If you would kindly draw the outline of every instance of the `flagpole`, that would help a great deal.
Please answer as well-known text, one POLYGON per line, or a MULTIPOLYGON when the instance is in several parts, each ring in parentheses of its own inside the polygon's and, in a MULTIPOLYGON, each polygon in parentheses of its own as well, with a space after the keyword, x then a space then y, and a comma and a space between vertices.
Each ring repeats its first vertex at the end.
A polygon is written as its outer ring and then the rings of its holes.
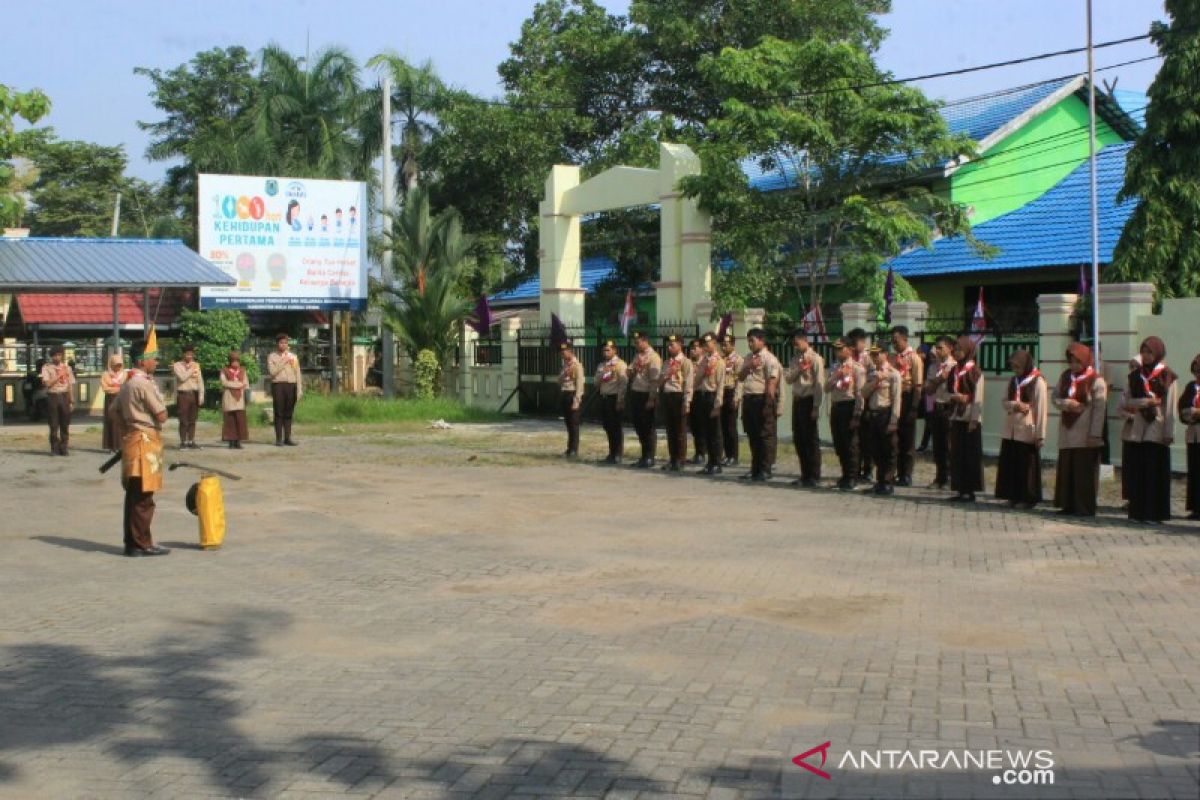
POLYGON ((1102 363, 1099 321, 1099 232, 1098 209, 1096 123, 1092 0, 1086 0, 1087 16, 1087 55, 1089 102, 1089 149, 1091 240, 1092 326, 1094 358, 1098 367, 1102 363))

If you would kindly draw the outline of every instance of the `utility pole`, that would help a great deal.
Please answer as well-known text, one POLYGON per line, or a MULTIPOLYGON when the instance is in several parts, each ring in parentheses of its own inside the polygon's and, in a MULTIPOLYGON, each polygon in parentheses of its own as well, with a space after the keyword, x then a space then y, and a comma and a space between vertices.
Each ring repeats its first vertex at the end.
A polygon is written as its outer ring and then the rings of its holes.
POLYGON ((1100 330, 1099 325, 1099 243, 1096 122, 1093 32, 1092 0, 1086 0, 1087 16, 1087 57, 1089 100, 1089 154, 1090 176, 1091 253, 1092 328, 1094 357, 1098 367, 1102 363, 1100 330))
MULTIPOLYGON (((381 170, 382 184, 382 228, 386 243, 390 230, 390 215, 393 199, 393 171, 391 147, 391 131, 392 127, 390 94, 391 86, 390 76, 384 75, 381 81, 382 97, 382 166, 381 170)), ((382 371, 383 395, 385 399, 395 399, 395 350, 393 333, 385 322, 382 326, 382 371)), ((381 280, 385 290, 391 290, 393 281, 392 260, 392 252, 389 246, 383 253, 381 268, 381 280)))
POLYGON ((121 205, 121 195, 118 191, 116 195, 115 205, 113 215, 111 233, 111 238, 115 238, 118 236, 119 228, 121 205))

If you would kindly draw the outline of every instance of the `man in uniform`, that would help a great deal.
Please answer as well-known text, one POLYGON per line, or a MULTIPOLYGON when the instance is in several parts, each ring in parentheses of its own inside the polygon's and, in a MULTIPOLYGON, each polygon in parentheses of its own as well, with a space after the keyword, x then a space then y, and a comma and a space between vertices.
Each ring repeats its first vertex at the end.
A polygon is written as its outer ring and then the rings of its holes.
POLYGON ((567 448, 563 456, 571 460, 578 457, 582 402, 585 385, 583 365, 575 356, 572 345, 568 342, 562 342, 559 346, 562 362, 562 368, 559 374, 560 398, 559 409, 564 418, 568 436, 567 448))
POLYGON ((897 435, 896 486, 911 486, 915 457, 917 420, 924 389, 924 363, 919 353, 909 345, 909 331, 906 326, 898 325, 892 329, 892 345, 895 354, 892 361, 901 378, 902 405, 897 435))
POLYGON ((151 529, 155 508, 154 493, 161 490, 163 481, 163 446, 161 430, 167 418, 166 406, 153 377, 159 357, 155 332, 152 328, 141 353, 135 355, 133 368, 121 389, 111 411, 121 436, 122 476, 125 492, 124 515, 124 554, 131 557, 167 555, 170 551, 154 544, 151 529))
POLYGON ((957 364, 953 357, 954 339, 949 336, 943 335, 938 337, 934 346, 934 356, 937 365, 931 368, 925 383, 926 391, 934 395, 934 405, 927 422, 931 431, 931 446, 935 463, 935 478, 927 488, 946 489, 949 484, 949 422, 953 407, 950 399, 949 378, 957 364))
POLYGON ((195 428, 199 410, 204 401, 204 386, 200 366, 194 359, 194 347, 186 343, 182 349, 182 359, 173 364, 172 368, 176 382, 177 406, 179 425, 180 449, 199 449, 194 440, 195 428))
POLYGON ((901 410, 901 376, 891 363, 886 350, 874 345, 869 352, 875 369, 867 379, 862 390, 867 410, 866 414, 869 426, 866 437, 872 449, 872 458, 877 472, 873 492, 878 495, 890 495, 894 493, 896 440, 901 410))
POLYGON ((747 434, 751 451, 751 471, 744 478, 755 481, 767 481, 771 475, 771 457, 777 424, 779 396, 779 385, 782 369, 780 362, 766 347, 764 329, 754 328, 747 333, 747 342, 751 354, 745 358, 738 377, 743 385, 743 426, 747 434))
POLYGON ((694 366, 692 361, 684 355, 682 339, 676 335, 669 335, 667 339, 668 358, 663 364, 659 379, 660 398, 663 404, 670 462, 662 468, 674 472, 680 472, 686 459, 687 441, 686 420, 691 409, 693 394, 694 366))
POLYGON ((865 381, 865 372, 854 356, 851 346, 839 339, 833 343, 833 351, 837 361, 825 387, 830 397, 830 422, 834 446, 841 466, 841 477, 837 485, 840 490, 852 490, 858 477, 858 430, 863 414, 864 399, 861 392, 865 381))
MULTIPOLYGON (((864 405, 861 419, 857 431, 859 467, 859 479, 863 481, 870 481, 872 477, 871 458, 871 447, 867 438, 869 434, 869 426, 868 411, 864 405)), ((874 366, 868 351, 869 338, 864 330, 860 328, 854 328, 847 335, 847 340, 851 347, 853 355, 864 371, 868 379, 874 370, 874 366)))
MULTIPOLYGON (((693 403, 687 417, 687 424, 692 436, 694 455, 690 461, 694 464, 703 463, 706 459, 707 451, 706 425, 704 420, 699 418, 699 409, 697 404, 693 403)), ((692 362, 694 379, 698 383, 701 365, 707 352, 701 339, 693 339, 689 345, 689 358, 692 362)))
POLYGON ((608 441, 608 455, 603 463, 615 465, 620 464, 623 453, 623 428, 622 421, 628 380, 626 363, 617 355, 615 341, 605 341, 602 350, 603 361, 598 367, 595 381, 601 400, 603 425, 608 441))
POLYGON ((793 401, 792 408, 792 429, 794 446, 799 460, 800 476, 793 484, 811 488, 818 484, 821 474, 821 457, 818 430, 818 417, 823 397, 823 387, 825 366, 822 357, 809 346, 807 331, 799 327, 792 334, 795 353, 784 377, 785 381, 792 386, 793 401))
POLYGON ((735 351, 735 337, 731 334, 726 334, 721 340, 721 347, 725 368, 725 375, 720 420, 722 436, 722 452, 725 457, 722 463, 725 466, 737 465, 739 453, 738 412, 741 402, 742 389, 738 377, 742 364, 742 357, 735 351))
POLYGON ((701 428, 700 438, 704 443, 708 461, 702 472, 708 475, 720 474, 722 470, 721 459, 722 448, 720 418, 724 398, 725 366, 724 360, 718 349, 716 337, 713 333, 705 333, 701 338, 703 352, 696 373, 693 406, 693 417, 701 428))
POLYGON ((638 468, 654 467, 657 443, 655 418, 657 394, 663 358, 651 347, 645 332, 635 332, 633 336, 637 353, 630 368, 632 375, 630 383, 630 400, 632 420, 639 440, 641 456, 634 466, 638 468))
POLYGON ((41 382, 47 393, 47 405, 49 429, 49 441, 52 455, 68 456, 70 420, 73 409, 74 386, 76 382, 74 373, 70 366, 64 362, 64 347, 55 345, 50 351, 51 362, 43 366, 41 372, 41 382))
POLYGON ((288 350, 288 336, 285 332, 276 335, 277 351, 269 355, 267 366, 272 387, 273 413, 276 441, 276 446, 296 446, 291 436, 294 407, 303 395, 302 375, 296 355, 288 350))

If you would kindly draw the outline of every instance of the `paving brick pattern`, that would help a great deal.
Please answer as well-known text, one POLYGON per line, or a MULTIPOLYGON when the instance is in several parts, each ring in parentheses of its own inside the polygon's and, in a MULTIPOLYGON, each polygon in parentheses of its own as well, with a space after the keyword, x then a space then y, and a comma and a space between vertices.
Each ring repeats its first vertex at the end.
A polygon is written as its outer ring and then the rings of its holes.
MULTIPOLYGON (((1200 780, 1200 528, 1181 523, 1155 528, 1063 522, 1049 515, 954 507, 918 490, 894 500, 636 472, 545 460, 517 468, 471 463, 472 435, 457 431, 436 457, 387 441, 311 439, 296 450, 205 451, 191 458, 241 470, 247 480, 225 484, 231 527, 227 546, 217 553, 182 547, 164 560, 119 558, 120 497, 113 478, 96 476, 97 452, 54 460, 0 439, 0 796, 27 798, 377 797, 1160 797, 1197 798, 1200 780), (828 739, 834 764, 847 749, 1049 749, 1055 754, 1055 786, 995 787, 990 771, 838 771, 827 782, 789 763, 792 755, 828 739)), ((183 509, 184 472, 170 474, 156 525, 160 541, 191 544, 195 522, 183 509)), ((515 448, 543 447, 536 438, 514 432, 515 448)))

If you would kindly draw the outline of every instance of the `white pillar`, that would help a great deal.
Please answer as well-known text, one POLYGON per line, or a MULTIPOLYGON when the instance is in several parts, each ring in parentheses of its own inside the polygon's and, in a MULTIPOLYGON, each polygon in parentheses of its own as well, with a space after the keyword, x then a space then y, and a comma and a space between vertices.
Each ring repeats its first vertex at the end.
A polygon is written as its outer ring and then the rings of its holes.
MULTIPOLYGON (((521 326, 521 320, 520 315, 503 319, 500 324, 501 338, 501 388, 502 396, 499 401, 504 402, 519 384, 519 333, 521 326)), ((521 408, 518 399, 513 397, 503 411, 507 413, 517 414, 521 408)))
POLYGON ((914 335, 922 332, 925 320, 928 316, 928 304, 923 301, 894 302, 891 307, 891 324, 893 328, 899 325, 906 326, 910 333, 910 345, 915 348, 922 343, 920 338, 914 335))
MULTIPOLYGON (((1052 392, 1059 377, 1067 365, 1065 352, 1072 340, 1070 332, 1071 320, 1078 298, 1077 294, 1050 294, 1038 296, 1037 300, 1039 315, 1039 344, 1038 367, 1043 374, 1049 388, 1052 392)), ((1047 435, 1042 457, 1054 458, 1057 454, 1057 440, 1060 414, 1055 404, 1050 404, 1048 412, 1047 435)))
POLYGON ((842 333, 843 337, 855 328, 860 328, 867 332, 868 336, 872 336, 876 325, 874 308, 871 303, 842 303, 840 307, 843 323, 842 333))
POLYGON ((552 313, 557 315, 565 325, 582 325, 584 321, 584 291, 581 287, 580 234, 580 221, 578 216, 565 213, 562 208, 564 193, 580 184, 580 168, 575 166, 555 165, 545 183, 546 195, 540 206, 539 250, 540 302, 540 319, 543 324, 549 324, 552 313))

